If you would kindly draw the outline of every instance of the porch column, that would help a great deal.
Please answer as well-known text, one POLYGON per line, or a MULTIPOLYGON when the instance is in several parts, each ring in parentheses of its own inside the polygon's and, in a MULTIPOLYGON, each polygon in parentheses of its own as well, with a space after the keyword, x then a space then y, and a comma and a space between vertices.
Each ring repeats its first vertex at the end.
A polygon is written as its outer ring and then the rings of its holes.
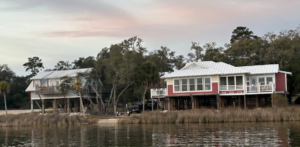
POLYGON ((31 100, 31 113, 33 113, 33 100, 31 100))
POLYGON ((257 109, 259 105, 258 102, 258 95, 256 95, 256 107, 257 109))
POLYGON ((56 111, 57 103, 56 104, 56 99, 54 99, 53 102, 53 113, 57 112, 56 111))
POLYGON ((192 103, 192 110, 194 110, 194 100, 192 95, 190 95, 192 103))
POLYGON ((246 106, 246 95, 244 95, 244 109, 246 110, 247 109, 246 106))
POLYGON ((45 110, 44 99, 42 99, 42 113, 44 116, 45 110))
POLYGON ((83 103, 79 98, 80 104, 79 109, 80 107, 80 113, 84 111, 82 110, 85 108, 82 108, 83 104, 83 103))

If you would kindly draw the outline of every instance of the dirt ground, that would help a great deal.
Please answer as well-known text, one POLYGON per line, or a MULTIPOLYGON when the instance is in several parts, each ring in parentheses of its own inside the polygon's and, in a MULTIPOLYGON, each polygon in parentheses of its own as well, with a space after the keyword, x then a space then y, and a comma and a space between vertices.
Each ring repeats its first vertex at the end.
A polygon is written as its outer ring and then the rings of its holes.
MULTIPOLYGON (((10 114, 20 114, 31 113, 31 112, 30 108, 29 110, 8 110, 7 113, 10 114)), ((4 110, 0 110, 0 115, 5 115, 6 113, 6 111, 4 110)), ((41 110, 39 109, 34 109, 34 112, 41 112, 41 110)))

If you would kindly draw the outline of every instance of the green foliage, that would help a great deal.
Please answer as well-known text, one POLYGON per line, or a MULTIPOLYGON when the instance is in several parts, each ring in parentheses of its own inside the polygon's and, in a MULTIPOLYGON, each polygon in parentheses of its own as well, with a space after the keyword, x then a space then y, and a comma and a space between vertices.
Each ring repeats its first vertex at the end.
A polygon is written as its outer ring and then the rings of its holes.
POLYGON ((299 97, 295 100, 295 104, 300 105, 300 97, 299 97))
POLYGON ((30 77, 31 76, 34 76, 40 71, 44 68, 42 61, 43 60, 38 57, 34 57, 32 58, 28 58, 28 62, 27 62, 23 64, 24 68, 26 68, 26 71, 30 71, 31 73, 30 77))
POLYGON ((258 37, 252 34, 254 33, 248 29, 250 28, 239 26, 237 28, 233 30, 231 38, 230 43, 233 43, 240 40, 249 39, 257 39, 258 37))
POLYGON ((151 86, 155 85, 159 80, 159 73, 157 68, 154 63, 150 61, 147 61, 143 63, 140 67, 138 73, 138 78, 140 82, 141 82, 143 86, 149 88, 151 86))
POLYGON ((5 81, 1 81, 0 84, 0 94, 4 94, 5 93, 6 94, 10 92, 10 84, 9 83, 5 81))
POLYGON ((287 107, 288 105, 288 101, 287 97, 286 99, 284 95, 280 94, 273 94, 272 97, 273 95, 273 99, 274 103, 273 101, 275 107, 287 107))
POLYGON ((63 93, 61 94, 66 95, 71 89, 72 91, 73 86, 72 84, 74 83, 74 79, 73 79, 69 77, 65 76, 60 79, 62 81, 60 85, 59 86, 59 90, 63 93))

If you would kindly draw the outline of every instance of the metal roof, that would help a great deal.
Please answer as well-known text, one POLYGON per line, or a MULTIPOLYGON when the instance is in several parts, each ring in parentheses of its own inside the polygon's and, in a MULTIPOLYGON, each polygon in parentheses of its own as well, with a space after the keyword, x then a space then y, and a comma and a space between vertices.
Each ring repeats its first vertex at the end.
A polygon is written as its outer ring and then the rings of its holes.
POLYGON ((258 65, 248 66, 244 66, 238 67, 238 68, 249 71, 251 75, 252 74, 263 74, 278 73, 279 71, 279 65, 277 64, 271 64, 267 65, 258 65))
POLYGON ((39 73, 35 76, 30 79, 32 80, 47 79, 51 79, 60 78, 64 76, 72 77, 76 77, 77 75, 77 73, 84 73, 89 71, 93 68, 82 68, 84 69, 79 69, 65 70, 55 71, 51 71, 41 72, 39 73))
POLYGON ((240 68, 235 67, 231 65, 221 62, 205 61, 202 61, 198 62, 192 62, 188 63, 181 69, 177 71, 162 76, 162 78, 168 78, 181 77, 198 76, 217 75, 231 74, 244 73, 249 73, 249 72, 240 68))
MULTIPOLYGON (((181 69, 177 71, 175 71, 171 73, 166 74, 160 78, 167 78, 184 77, 197 76, 218 75, 239 74, 245 74, 243 73, 250 74, 268 74, 272 73, 285 72, 279 70, 279 64, 263 65, 245 66, 237 67, 221 62, 205 61, 201 61, 199 62, 192 62, 188 63, 181 69)), ((290 72, 286 72, 286 73, 291 74, 290 72)))

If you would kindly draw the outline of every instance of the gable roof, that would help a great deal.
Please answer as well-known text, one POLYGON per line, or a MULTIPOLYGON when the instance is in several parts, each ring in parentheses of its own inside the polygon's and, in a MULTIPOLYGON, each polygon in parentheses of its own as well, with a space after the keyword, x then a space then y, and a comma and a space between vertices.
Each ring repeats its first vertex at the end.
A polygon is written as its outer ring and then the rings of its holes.
POLYGON ((192 62, 188 63, 181 69, 177 71, 163 75, 165 76, 160 77, 166 79, 166 78, 185 77, 198 76, 217 75, 238 74, 245 74, 243 73, 252 74, 266 74, 282 72, 279 69, 279 64, 262 65, 246 66, 236 67, 226 63, 222 62, 205 61, 201 61, 199 62, 192 62))
POLYGON ((38 73, 37 75, 29 79, 33 80, 46 79, 51 79, 60 78, 64 76, 72 77, 76 77, 77 75, 77 73, 84 73, 88 72, 93 68, 84 68, 82 69, 74 69, 68 70, 52 71, 47 71, 38 73))

